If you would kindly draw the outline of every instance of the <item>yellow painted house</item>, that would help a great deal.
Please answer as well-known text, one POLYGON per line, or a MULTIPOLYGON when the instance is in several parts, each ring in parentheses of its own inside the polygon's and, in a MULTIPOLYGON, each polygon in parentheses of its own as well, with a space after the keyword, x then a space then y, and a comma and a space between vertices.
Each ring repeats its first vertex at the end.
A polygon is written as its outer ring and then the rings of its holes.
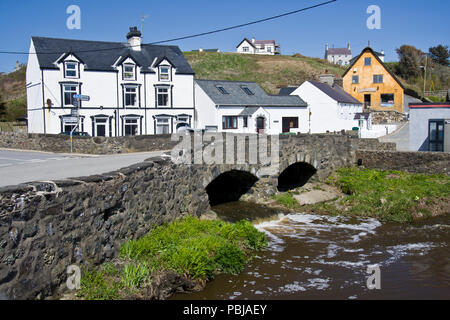
POLYGON ((353 62, 343 75, 343 84, 344 90, 360 101, 364 102, 364 108, 378 111, 389 111, 393 110, 403 112, 404 110, 404 87, 394 74, 388 69, 380 59, 375 51, 368 47, 363 50, 359 56, 355 58, 353 62))

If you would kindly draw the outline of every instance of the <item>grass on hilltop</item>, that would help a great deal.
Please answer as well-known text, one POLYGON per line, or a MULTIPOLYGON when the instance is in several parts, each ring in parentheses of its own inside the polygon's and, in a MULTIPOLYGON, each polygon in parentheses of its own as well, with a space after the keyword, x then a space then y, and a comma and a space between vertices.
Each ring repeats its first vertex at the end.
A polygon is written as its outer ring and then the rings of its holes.
POLYGON ((262 55, 251 55, 231 53, 188 52, 183 53, 195 72, 198 79, 242 81, 252 81, 257 83, 270 94, 278 94, 279 87, 291 85, 298 86, 307 80, 317 80, 319 75, 328 70, 332 73, 341 76, 346 69, 329 63, 324 59, 306 57, 299 54, 292 56, 278 55, 274 56, 262 55))

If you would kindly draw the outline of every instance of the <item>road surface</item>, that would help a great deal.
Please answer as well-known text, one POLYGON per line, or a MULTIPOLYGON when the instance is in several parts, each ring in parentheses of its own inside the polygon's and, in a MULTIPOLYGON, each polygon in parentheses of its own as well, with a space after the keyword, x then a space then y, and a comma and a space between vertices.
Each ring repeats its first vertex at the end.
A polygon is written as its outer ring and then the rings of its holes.
POLYGON ((87 176, 96 174, 100 174, 120 169, 143 161, 149 158, 159 156, 165 151, 112 155, 93 156, 85 155, 77 155, 48 153, 28 151, 5 150, 0 149, 0 187, 19 184, 26 182, 39 181, 58 180, 73 177, 87 176))
POLYGON ((386 136, 380 137, 379 140, 381 142, 391 142, 396 143, 397 147, 397 151, 409 151, 409 122, 402 127, 397 130, 391 134, 386 136))

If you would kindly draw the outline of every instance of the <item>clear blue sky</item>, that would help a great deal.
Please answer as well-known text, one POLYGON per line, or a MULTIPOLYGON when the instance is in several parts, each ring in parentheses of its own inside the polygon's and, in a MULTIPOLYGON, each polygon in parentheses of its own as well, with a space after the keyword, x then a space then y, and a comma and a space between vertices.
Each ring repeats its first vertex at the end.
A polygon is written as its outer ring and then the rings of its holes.
MULTIPOLYGON (((89 40, 114 41, 126 41, 125 36, 130 26, 140 26, 140 17, 145 14, 150 15, 144 25, 144 42, 151 42, 218 29, 259 19, 320 3, 326 0, 261 0, 255 1, 229 0, 225 1, 205 0, 175 0, 167 1, 145 0, 121 1, 111 0, 42 0, 22 1, 0 0, 0 51, 28 51, 31 36, 40 36, 89 40), (73 3, 81 7, 81 30, 69 30, 66 26, 67 17, 66 8, 73 3)), ((308 56, 323 57, 326 42, 335 47, 343 47, 350 41, 353 55, 357 55, 367 44, 369 39, 374 50, 386 51, 386 61, 397 61, 395 50, 403 44, 410 44, 427 52, 429 47, 441 44, 450 45, 450 31, 448 17, 450 10, 450 0, 340 0, 329 5, 276 20, 213 35, 173 43, 185 51, 201 48, 219 48, 223 51, 235 51, 235 47, 244 37, 260 39, 274 39, 281 44, 282 54, 292 54, 298 52, 308 56), (381 9, 382 30, 369 30, 366 26, 366 21, 369 16, 366 12, 368 5, 378 5, 381 9)), ((0 54, 0 71, 11 72, 17 59, 23 63, 27 62, 27 55, 8 55, 0 54)))

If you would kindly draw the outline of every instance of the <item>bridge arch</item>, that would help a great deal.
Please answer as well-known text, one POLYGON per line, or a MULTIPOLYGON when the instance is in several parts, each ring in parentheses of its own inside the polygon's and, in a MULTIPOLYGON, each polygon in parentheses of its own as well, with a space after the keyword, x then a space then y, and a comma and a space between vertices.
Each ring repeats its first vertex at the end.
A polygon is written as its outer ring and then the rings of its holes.
POLYGON ((206 191, 208 195, 210 204, 212 207, 223 203, 238 201, 242 195, 246 194, 259 179, 256 176, 249 172, 240 170, 231 170, 223 173, 218 176, 206 186, 206 191))
POLYGON ((294 189, 298 187, 301 187, 307 183, 310 178, 316 174, 317 170, 314 166, 306 162, 297 162, 287 167, 279 176, 278 179, 278 185, 277 187, 279 191, 284 192, 294 189))

